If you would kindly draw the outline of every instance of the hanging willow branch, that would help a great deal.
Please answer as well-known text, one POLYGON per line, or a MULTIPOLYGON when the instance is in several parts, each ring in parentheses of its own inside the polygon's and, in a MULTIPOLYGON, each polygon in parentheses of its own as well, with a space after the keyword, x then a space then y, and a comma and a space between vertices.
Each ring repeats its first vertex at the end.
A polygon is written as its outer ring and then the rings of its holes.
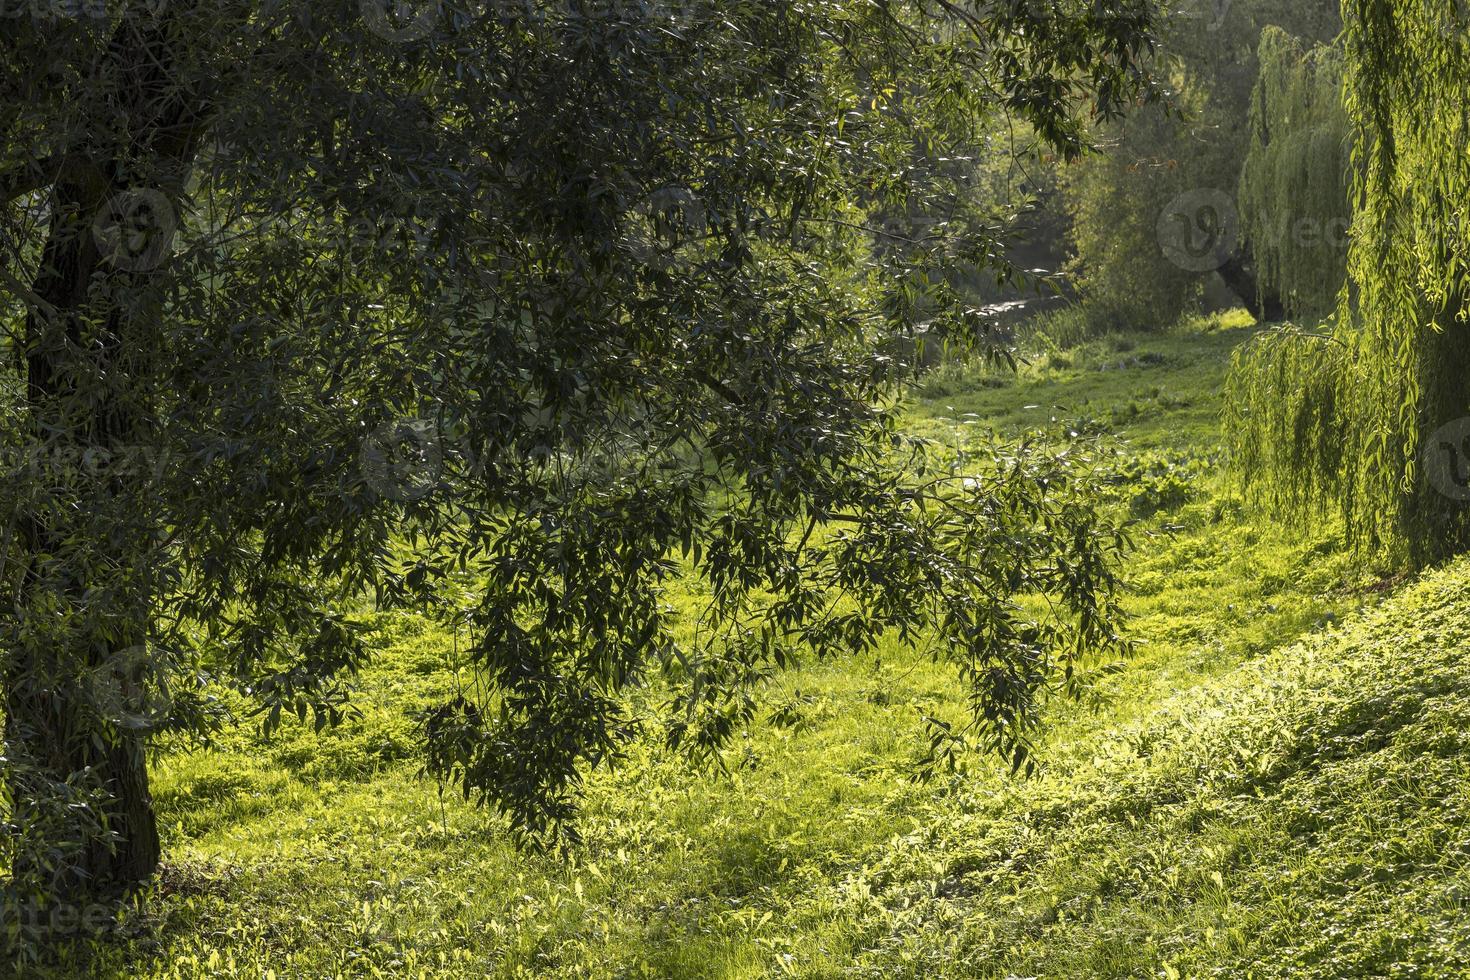
POLYGON ((1227 415, 1239 475, 1257 498, 1281 515, 1302 518, 1330 509, 1342 513, 1355 544, 1419 565, 1470 546, 1470 517, 1461 488, 1446 484, 1444 470, 1427 472, 1423 460, 1448 453, 1456 473, 1465 470, 1463 441, 1442 436, 1470 414, 1470 258, 1464 237, 1470 198, 1470 121, 1463 108, 1470 100, 1470 17, 1462 4, 1403 0, 1349 0, 1344 5, 1345 107, 1356 133, 1351 165, 1354 220, 1348 259, 1348 281, 1330 326, 1336 344, 1282 331, 1265 335, 1239 354, 1230 382, 1227 415))
POLYGON ((1342 50, 1335 46, 1306 47, 1300 40, 1273 26, 1263 32, 1259 49, 1260 73, 1251 100, 1250 143, 1243 169, 1239 195, 1243 236, 1256 261, 1261 299, 1270 294, 1279 295, 1290 317, 1319 317, 1334 308, 1346 276, 1349 206, 1350 125, 1342 100, 1342 50))

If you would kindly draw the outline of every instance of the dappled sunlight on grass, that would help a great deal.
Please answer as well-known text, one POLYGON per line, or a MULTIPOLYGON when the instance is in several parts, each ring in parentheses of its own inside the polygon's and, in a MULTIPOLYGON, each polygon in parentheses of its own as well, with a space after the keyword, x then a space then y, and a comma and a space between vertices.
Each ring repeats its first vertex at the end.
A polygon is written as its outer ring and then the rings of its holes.
POLYGON ((1084 701, 1053 704, 1037 775, 1012 779, 990 758, 969 757, 962 772, 925 784, 912 780, 927 713, 960 719, 964 692, 947 667, 888 644, 873 659, 811 664, 780 678, 772 709, 726 753, 727 775, 697 772, 650 741, 588 781, 583 848, 563 858, 517 853, 497 819, 417 777, 412 713, 454 688, 453 637, 414 616, 381 617, 378 660, 358 681, 359 717, 318 739, 289 724, 269 743, 242 727, 210 751, 164 757, 155 783, 170 872, 197 884, 161 892, 131 939, 102 950, 94 968, 135 977, 258 976, 594 977, 1243 975, 1340 976, 1382 972, 1409 956, 1429 974, 1466 956, 1464 686, 1457 650, 1470 633, 1470 568, 1449 568, 1381 604, 1331 525, 1290 534, 1246 518, 1221 477, 1216 415, 1229 352, 1253 330, 1228 318, 1157 336, 1116 336, 1030 365, 1011 381, 949 368, 911 407, 912 430, 950 443, 974 429, 1012 435, 1055 417, 1121 441, 1115 503, 1139 516, 1128 603, 1139 653, 1119 670, 1097 670, 1084 701))

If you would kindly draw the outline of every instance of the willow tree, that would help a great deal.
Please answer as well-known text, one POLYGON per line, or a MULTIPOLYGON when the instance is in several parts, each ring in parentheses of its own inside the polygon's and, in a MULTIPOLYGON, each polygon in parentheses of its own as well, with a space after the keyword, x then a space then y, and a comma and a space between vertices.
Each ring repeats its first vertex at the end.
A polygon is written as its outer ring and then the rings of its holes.
POLYGON ((1466 214, 1470 203, 1470 123, 1463 110, 1470 97, 1470 19, 1463 4, 1401 0, 1351 0, 1345 3, 1345 98, 1356 136, 1352 168, 1354 216, 1348 259, 1349 285, 1327 330, 1310 333, 1290 331, 1268 335, 1239 354, 1231 380, 1230 418, 1237 462, 1248 486, 1283 513, 1298 516, 1339 511, 1358 544, 1416 564, 1463 548, 1470 540, 1466 479, 1470 405, 1470 296, 1467 286, 1466 214))
POLYGON ((804 657, 859 654, 887 635, 934 644, 967 681, 974 711, 968 738, 1022 764, 1039 704, 1088 654, 1117 646, 1116 530, 1072 492, 1082 457, 1003 448, 981 480, 952 480, 898 433, 891 408, 901 375, 875 342, 923 323, 955 343, 983 342, 984 321, 944 285, 954 263, 1005 264, 993 222, 946 219, 900 250, 875 250, 872 216, 970 199, 953 156, 1010 114, 1064 156, 1084 151, 1090 116, 1111 116, 1145 95, 1150 3, 769 2, 380 4, 369 0, 172 0, 11 18, 0 41, 0 171, 6 372, 0 651, 5 703, 4 861, 12 897, 95 895, 148 877, 160 857, 144 761, 150 743, 205 734, 223 719, 210 691, 228 684, 250 700, 267 730, 287 718, 331 725, 348 707, 344 681, 372 652, 358 613, 372 604, 426 606, 473 628, 470 656, 481 684, 430 711, 423 726, 427 769, 503 812, 523 838, 549 842, 571 825, 582 779, 647 726, 625 695, 661 674, 670 693, 658 729, 696 754, 715 753, 757 706, 762 679, 804 657), (660 589, 675 574, 702 578, 712 598, 691 636, 678 629, 660 589))
POLYGON ((1269 27, 1263 32, 1259 51, 1260 75, 1251 100, 1249 148, 1243 165, 1238 200, 1243 243, 1254 260, 1262 303, 1268 293, 1280 297, 1285 313, 1294 317, 1319 317, 1335 309, 1346 274, 1348 233, 1351 217, 1348 197, 1350 128, 1342 98, 1342 51, 1331 45, 1308 46, 1279 28, 1269 27))
POLYGON ((1171 12, 1161 23, 1158 65, 1176 94, 1170 104, 1183 112, 1164 112, 1157 108, 1133 113, 1104 127, 1099 139, 1107 148, 1064 170, 1076 255, 1074 268, 1081 293, 1108 318, 1130 326, 1161 327, 1172 325, 1201 289, 1206 277, 1217 272, 1261 321, 1279 318, 1280 305, 1268 289, 1263 293, 1248 254, 1239 247, 1237 208, 1219 206, 1236 194, 1250 137, 1248 126, 1253 90, 1260 74, 1256 55, 1263 31, 1273 24, 1310 41, 1330 41, 1341 29, 1337 0, 1189 0, 1165 5, 1171 12), (1162 231, 1178 220, 1192 227, 1185 229, 1202 249, 1211 237, 1219 247, 1208 260, 1180 262, 1162 231))

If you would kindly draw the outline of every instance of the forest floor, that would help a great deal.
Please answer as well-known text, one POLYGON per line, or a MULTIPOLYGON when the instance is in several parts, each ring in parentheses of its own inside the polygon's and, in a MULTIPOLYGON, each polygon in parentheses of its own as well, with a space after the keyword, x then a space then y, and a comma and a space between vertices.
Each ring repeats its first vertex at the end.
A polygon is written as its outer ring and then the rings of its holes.
POLYGON ((1196 322, 1164 335, 1111 337, 1035 358, 1016 375, 947 366, 932 374, 910 411, 914 430, 959 442, 976 426, 1010 434, 1056 422, 1121 439, 1117 494, 1140 520, 1127 573, 1137 656, 1097 678, 1092 699, 1052 706, 1037 774, 1023 779, 978 756, 963 773, 925 784, 911 779, 924 736, 920 709, 959 719, 963 693, 949 668, 893 647, 876 660, 816 665, 783 678, 778 699, 801 708, 783 727, 762 719, 735 746, 728 777, 700 773, 652 746, 589 781, 582 850, 565 860, 516 852, 498 819, 419 778, 412 713, 454 690, 455 636, 413 615, 379 616, 381 655, 357 683, 361 718, 319 735, 291 725, 267 742, 243 725, 210 750, 161 756, 155 782, 168 863, 156 893, 106 944, 74 947, 55 975, 155 978, 296 977, 1272 977, 1463 976, 1470 972, 1470 677, 1461 649, 1470 638, 1470 563, 1452 564, 1406 584, 1382 578, 1353 559, 1333 523, 1292 531, 1252 517, 1221 478, 1220 391, 1231 352, 1254 328, 1228 317, 1196 322))

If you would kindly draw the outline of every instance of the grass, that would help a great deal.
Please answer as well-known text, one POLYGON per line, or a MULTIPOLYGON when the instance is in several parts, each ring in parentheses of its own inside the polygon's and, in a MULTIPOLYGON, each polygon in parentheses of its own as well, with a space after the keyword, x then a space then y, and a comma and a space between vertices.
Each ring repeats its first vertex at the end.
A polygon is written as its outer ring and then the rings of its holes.
POLYGON ((590 781, 583 850, 565 861, 516 853, 496 820, 417 778, 411 713, 454 689, 455 637, 408 615, 379 617, 381 654, 359 683, 363 718, 320 736, 289 728, 268 743, 240 728, 212 751, 160 758, 155 782, 168 862, 156 893, 103 944, 70 948, 55 975, 123 977, 955 977, 1458 976, 1470 969, 1467 702, 1458 648, 1470 635, 1470 564, 1443 568, 1392 596, 1347 554, 1332 525, 1290 533, 1250 516, 1223 487, 1217 397, 1230 352, 1252 329, 1226 317, 1158 337, 1118 336, 1036 357, 1016 378, 958 366, 934 373, 911 408, 913 429, 959 443, 977 427, 1014 433, 1054 420, 1123 439, 1115 493, 1142 520, 1129 602, 1140 652, 1121 671, 1098 675, 1091 700, 1053 706, 1040 772, 1016 780, 982 757, 953 778, 921 786, 910 779, 922 732, 919 708, 958 717, 961 692, 944 667, 891 648, 871 662, 818 665, 786 676, 774 701, 800 707, 794 725, 757 724, 732 751, 728 778, 699 773, 649 747, 590 781))

